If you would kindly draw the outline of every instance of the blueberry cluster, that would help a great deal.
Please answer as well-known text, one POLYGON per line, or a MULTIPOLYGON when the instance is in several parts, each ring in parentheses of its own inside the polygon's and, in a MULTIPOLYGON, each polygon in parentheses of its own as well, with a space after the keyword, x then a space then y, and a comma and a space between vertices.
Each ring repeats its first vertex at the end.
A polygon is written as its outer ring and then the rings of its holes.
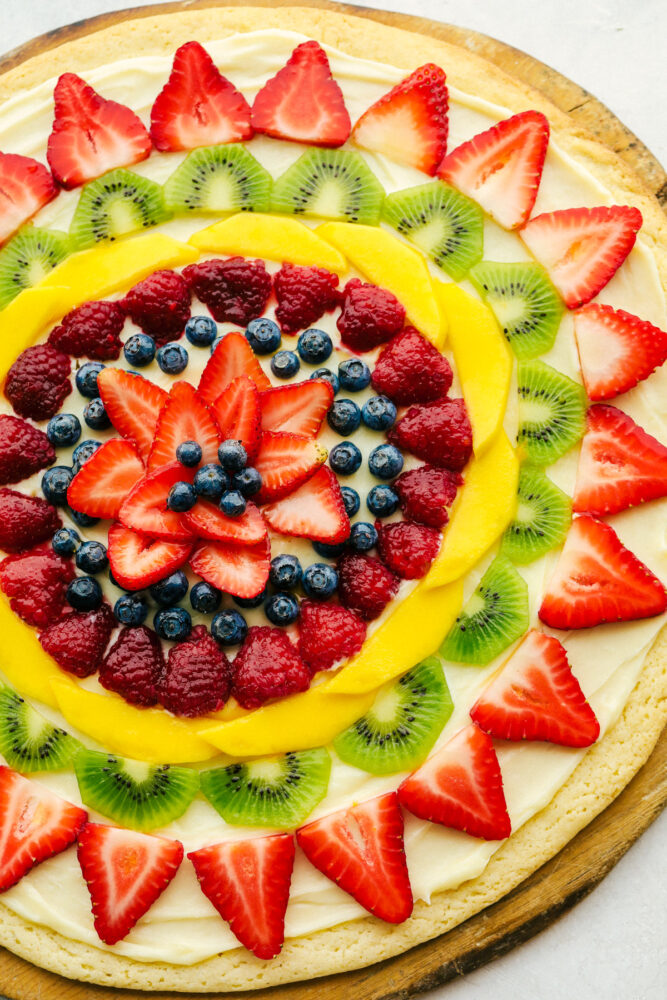
MULTIPOLYGON (((207 463, 197 470, 193 482, 179 481, 170 490, 167 501, 168 508, 174 511, 183 512, 190 510, 200 497, 217 503, 221 511, 228 517, 239 517, 245 512, 248 499, 253 496, 261 489, 262 481, 258 470, 248 464, 248 454, 240 441, 228 439, 218 447, 218 463, 207 463)), ((179 462, 187 468, 195 468, 202 460, 202 448, 196 441, 184 441, 177 447, 176 456, 179 462)))
POLYGON ((73 528, 59 528, 52 537, 52 548, 56 554, 68 558, 74 555, 77 568, 85 575, 78 576, 69 583, 66 594, 69 605, 76 611, 95 611, 101 605, 103 597, 102 589, 94 574, 99 574, 109 566, 106 547, 102 543, 95 541, 82 542, 80 536, 73 528))
MULTIPOLYGON (((77 445, 72 454, 72 466, 56 465, 46 470, 42 477, 41 488, 45 499, 55 507, 68 507, 67 490, 72 480, 84 464, 100 446, 101 442, 88 438, 77 445)), ((69 443, 71 444, 80 437, 81 429, 78 419, 73 414, 61 414, 51 419, 47 428, 47 434, 54 446, 58 438, 58 444, 65 446, 61 437, 69 432, 69 443), (59 418, 66 418, 59 423, 59 418)), ((69 506, 69 515, 80 527, 88 527, 96 524, 99 519, 73 509, 69 506)))

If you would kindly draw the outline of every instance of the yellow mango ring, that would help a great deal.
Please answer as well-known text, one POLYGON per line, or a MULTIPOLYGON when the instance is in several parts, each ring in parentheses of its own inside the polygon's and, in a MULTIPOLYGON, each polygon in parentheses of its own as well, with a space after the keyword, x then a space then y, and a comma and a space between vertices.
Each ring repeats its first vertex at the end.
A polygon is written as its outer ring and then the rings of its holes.
POLYGON ((46 327, 80 302, 122 290, 158 268, 181 266, 196 260, 201 252, 233 254, 322 266, 342 275, 349 265, 369 280, 392 291, 406 308, 407 318, 442 351, 448 334, 473 430, 473 456, 466 470, 464 485, 455 501, 441 549, 429 572, 368 639, 360 653, 335 675, 305 692, 249 712, 228 706, 215 716, 193 720, 176 718, 160 709, 137 709, 116 695, 89 691, 65 675, 40 645, 35 632, 14 615, 5 601, 0 601, 0 661, 4 673, 20 694, 59 709, 69 725, 111 751, 152 762, 177 763, 203 761, 222 752, 231 756, 257 756, 324 745, 369 709, 378 687, 401 674, 435 650, 462 608, 462 578, 495 542, 514 515, 519 462, 502 428, 512 367, 509 350, 490 309, 455 286, 432 280, 422 256, 383 228, 328 222, 315 231, 292 218, 242 213, 197 232, 186 245, 161 234, 150 234, 74 254, 65 260, 38 285, 21 293, 0 315, 0 382, 18 353, 37 340, 46 327))

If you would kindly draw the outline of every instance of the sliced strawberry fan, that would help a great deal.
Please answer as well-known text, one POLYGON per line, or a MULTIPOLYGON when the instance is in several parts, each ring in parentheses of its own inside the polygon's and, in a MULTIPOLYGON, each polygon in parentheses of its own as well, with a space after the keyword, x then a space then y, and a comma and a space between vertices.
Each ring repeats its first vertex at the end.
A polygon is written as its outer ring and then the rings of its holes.
POLYGON ((234 380, 245 375, 257 386, 258 390, 263 391, 271 388, 271 382, 262 369, 245 336, 236 332, 229 332, 219 343, 203 371, 198 388, 199 394, 207 404, 214 405, 222 394, 234 380))
POLYGON ((175 382, 159 414, 155 430, 155 435, 148 458, 147 467, 149 473, 177 460, 177 447, 185 441, 194 441, 202 447, 201 465, 217 462, 221 436, 214 417, 195 389, 186 382, 175 382))
POLYGON ((147 461, 152 447, 159 415, 169 396, 164 390, 141 376, 132 374, 121 369, 107 367, 100 372, 97 379, 98 390, 108 416, 115 429, 125 438, 132 440, 137 447, 142 460, 147 461))
POLYGON ((108 534, 108 557, 113 575, 120 586, 129 591, 143 589, 171 574, 186 563, 192 551, 193 543, 155 540, 138 533, 117 522, 110 526, 108 534))
POLYGON ((219 429, 221 440, 239 440, 245 448, 250 465, 255 460, 260 446, 262 433, 262 418, 260 396, 256 383, 246 375, 240 375, 230 381, 212 406, 212 411, 219 429))
POLYGON ((574 331, 584 385, 590 399, 594 401, 604 401, 626 392, 648 377, 667 360, 667 332, 623 310, 615 310, 610 306, 598 303, 590 303, 574 313, 574 331))
POLYGON ((36 160, 26 156, 0 152, 0 245, 8 239, 26 222, 58 194, 58 189, 49 170, 36 160))
POLYGON ((98 518, 117 519, 122 504, 127 495, 145 474, 145 468, 134 443, 126 440, 114 438, 103 443, 74 477, 67 490, 68 502, 72 508, 98 518))

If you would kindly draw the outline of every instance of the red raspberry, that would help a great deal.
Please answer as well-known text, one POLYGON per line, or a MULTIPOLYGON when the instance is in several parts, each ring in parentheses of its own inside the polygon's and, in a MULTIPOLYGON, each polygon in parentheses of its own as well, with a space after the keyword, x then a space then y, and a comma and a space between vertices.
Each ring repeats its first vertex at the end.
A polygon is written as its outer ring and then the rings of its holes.
POLYGON ((0 587, 10 600, 10 606, 15 613, 30 625, 40 628, 46 628, 60 617, 65 605, 67 585, 74 578, 74 568, 71 560, 67 560, 55 554, 49 544, 43 544, 25 552, 5 558, 0 564, 0 587))
POLYGON ((201 625, 193 629, 188 640, 172 647, 169 653, 166 669, 158 683, 158 694, 161 704, 169 711, 178 716, 197 717, 220 709, 229 697, 231 686, 229 661, 215 641, 208 633, 205 626, 201 625))
POLYGON ((107 301, 89 301, 69 312, 64 318, 61 325, 54 328, 49 336, 48 341, 54 348, 76 357, 87 357, 99 361, 114 360, 119 358, 122 348, 120 337, 125 321, 124 311, 117 302, 107 301))
POLYGON ((366 626, 356 613, 336 604, 304 600, 301 605, 298 648, 300 655, 309 667, 312 673, 329 669, 339 661, 351 657, 361 649, 366 636, 366 626))
POLYGON ((339 303, 338 277, 322 268, 297 266, 285 263, 274 277, 274 288, 278 304, 276 311, 276 317, 284 334, 293 334, 314 324, 325 312, 333 310, 339 303))
POLYGON ((134 323, 153 339, 158 347, 180 338, 183 334, 185 325, 190 317, 191 293, 185 278, 171 270, 159 270, 134 286, 120 303, 134 323))
POLYGON ((157 705, 157 684, 165 669, 165 664, 160 639, 152 630, 144 626, 123 628, 100 665, 99 682, 105 689, 118 693, 129 703, 146 707, 157 705))
POLYGON ((5 386, 5 394, 18 414, 38 421, 48 419, 57 413, 65 399, 72 390, 70 378, 71 360, 68 355, 47 343, 27 348, 21 353, 9 370, 5 386))
POLYGON ((375 526, 378 533, 378 550, 380 557, 393 573, 404 579, 418 579, 425 575, 439 550, 442 539, 440 530, 407 521, 401 521, 385 524, 377 520, 375 526))
POLYGON ((42 498, 29 496, 10 489, 0 488, 0 549, 14 553, 50 538, 56 530, 62 526, 62 522, 55 508, 42 498))
POLYGON ((85 612, 73 611, 64 615, 44 630, 38 638, 42 646, 61 668, 81 678, 89 676, 97 671, 112 633, 117 623, 109 604, 103 603, 97 610, 85 612))
POLYGON ((354 351, 362 352, 372 350, 392 337, 402 329, 405 321, 405 309, 395 296, 386 290, 370 284, 363 283, 355 277, 349 281, 345 287, 343 295, 343 309, 337 320, 337 326, 341 334, 342 342, 354 351))
POLYGON ((288 636, 282 629, 265 626, 252 626, 242 646, 232 663, 233 692, 241 706, 248 709, 259 707, 268 700, 307 690, 310 684, 310 672, 288 636))
POLYGON ((183 275, 191 290, 208 308, 215 320, 245 326, 253 319, 262 315, 271 294, 272 286, 271 278, 262 261, 233 257, 226 260, 216 259, 190 265, 184 269, 183 275))
POLYGON ((4 485, 17 482, 54 463, 56 456, 55 451, 44 432, 20 418, 10 415, 0 415, 0 484, 4 485))
POLYGON ((407 519, 436 528, 442 528, 449 520, 447 508, 452 505, 456 496, 457 488, 463 484, 463 479, 460 474, 446 469, 440 469, 430 465, 424 465, 401 474, 392 485, 399 497, 401 509, 407 519))
POLYGON ((338 590, 341 603, 356 612, 367 622, 378 617, 398 590, 399 580, 379 559, 365 554, 348 553, 339 558, 337 567, 339 578, 338 590))
POLYGON ((408 327, 390 341, 380 354, 372 375, 372 385, 378 392, 386 395, 398 405, 405 405, 434 401, 446 395, 452 383, 453 375, 450 364, 442 354, 414 328, 408 327))
POLYGON ((459 471, 465 466, 472 452, 472 431, 463 399, 446 398, 426 405, 413 406, 388 433, 389 440, 398 447, 409 451, 414 455, 436 466, 459 471))

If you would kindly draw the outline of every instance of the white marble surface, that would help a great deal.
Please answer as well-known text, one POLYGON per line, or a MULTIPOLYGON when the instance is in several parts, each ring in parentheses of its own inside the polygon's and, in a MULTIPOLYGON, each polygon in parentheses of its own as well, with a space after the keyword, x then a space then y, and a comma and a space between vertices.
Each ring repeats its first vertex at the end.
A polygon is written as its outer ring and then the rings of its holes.
MULTIPOLYGON (((498 961, 430 993, 429 1000, 560 1000, 572 996, 580 1000, 664 1000, 667 995, 667 867, 664 844, 667 839, 667 813, 655 823, 592 894, 549 929, 498 961)), ((665 66, 665 0, 447 0, 366 0, 366 6, 416 14, 479 30, 532 54, 579 83, 604 102, 652 151, 664 165, 667 161, 667 115, 664 102, 667 85, 665 66)), ((6 0, 2 3, 0 44, 6 52, 44 31, 126 5, 117 0, 6 0)))

